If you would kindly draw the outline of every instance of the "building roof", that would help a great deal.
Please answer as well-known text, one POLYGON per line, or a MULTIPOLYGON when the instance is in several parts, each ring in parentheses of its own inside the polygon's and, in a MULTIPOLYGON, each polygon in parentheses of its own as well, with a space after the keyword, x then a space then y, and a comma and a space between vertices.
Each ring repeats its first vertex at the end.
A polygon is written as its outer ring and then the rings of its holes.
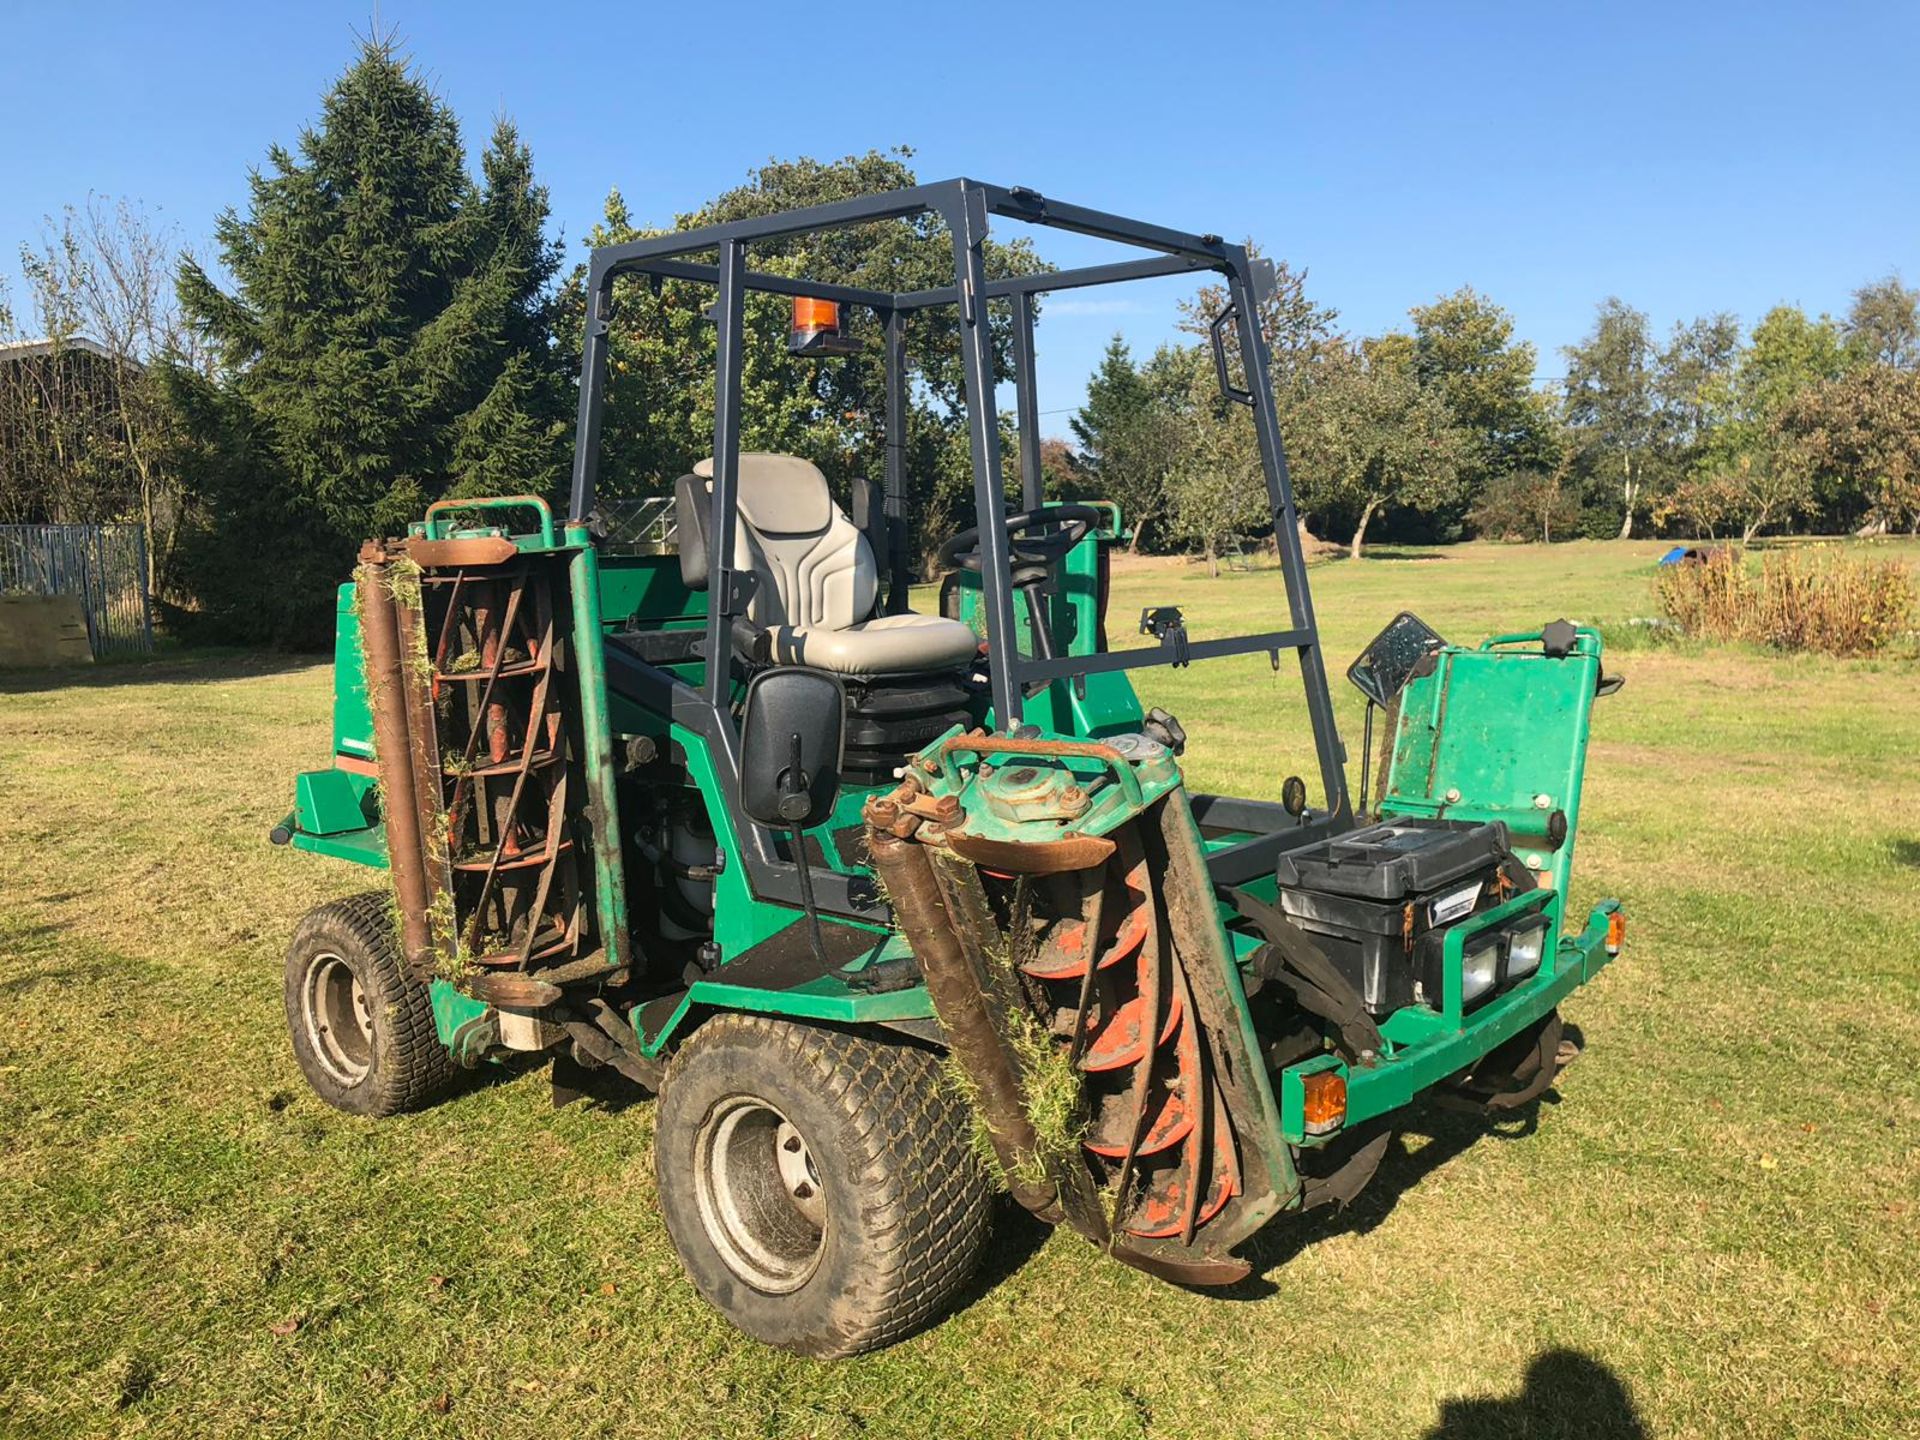
POLYGON ((99 358, 112 360, 114 356, 104 345, 86 336, 77 334, 60 340, 43 339, 0 345, 0 363, 29 359, 54 353, 60 350, 77 350, 92 354, 99 358))

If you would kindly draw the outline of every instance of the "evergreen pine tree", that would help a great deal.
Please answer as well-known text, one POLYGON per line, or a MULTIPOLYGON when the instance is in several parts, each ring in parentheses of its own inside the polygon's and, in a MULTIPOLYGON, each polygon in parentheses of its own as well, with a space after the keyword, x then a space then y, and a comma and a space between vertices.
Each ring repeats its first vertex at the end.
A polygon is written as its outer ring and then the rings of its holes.
POLYGON ((276 144, 252 179, 248 213, 225 212, 216 229, 221 258, 236 287, 227 294, 192 260, 183 265, 178 288, 185 311, 222 360, 214 381, 176 370, 172 382, 188 427, 180 465, 197 505, 182 567, 212 629, 230 638, 293 644, 322 642, 331 629, 331 586, 347 574, 359 540, 402 531, 429 501, 451 494, 554 492, 562 480, 567 411, 565 368, 553 342, 551 288, 560 248, 546 236, 547 194, 534 180, 530 154, 508 121, 497 122, 477 180, 469 174, 457 119, 387 40, 369 42, 326 96, 319 125, 302 134, 296 154, 276 144))

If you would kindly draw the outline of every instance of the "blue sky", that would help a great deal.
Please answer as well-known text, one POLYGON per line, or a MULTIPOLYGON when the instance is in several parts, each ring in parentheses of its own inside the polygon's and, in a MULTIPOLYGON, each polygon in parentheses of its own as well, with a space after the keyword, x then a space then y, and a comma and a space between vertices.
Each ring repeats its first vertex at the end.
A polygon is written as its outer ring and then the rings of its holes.
MULTIPOLYGON (((511 114, 531 145, 573 259, 610 186, 621 187, 637 217, 660 221, 735 183, 765 158, 911 144, 923 179, 966 173, 1185 228, 1250 237, 1309 273, 1311 292, 1362 333, 1402 324, 1407 307, 1469 283, 1508 307, 1548 378, 1609 293, 1649 311, 1657 325, 1724 308, 1750 321, 1781 299, 1837 312, 1854 286, 1895 269, 1920 281, 1920 133, 1912 110, 1920 5, 1481 4, 1059 5, 569 5, 360 0, 352 4, 51 4, 0 0, 0 85, 9 118, 0 163, 0 272, 47 212, 95 193, 136 198, 202 244, 220 207, 244 202, 246 173, 274 139, 291 143, 373 19, 396 30, 477 145, 497 112, 511 114)), ((1041 403, 1060 433, 1107 336, 1118 328, 1142 351, 1170 332, 1174 286, 1087 292, 1052 307, 1041 326, 1041 403)), ((1090 257, 1059 237, 1041 235, 1046 254, 1066 264, 1090 257)))

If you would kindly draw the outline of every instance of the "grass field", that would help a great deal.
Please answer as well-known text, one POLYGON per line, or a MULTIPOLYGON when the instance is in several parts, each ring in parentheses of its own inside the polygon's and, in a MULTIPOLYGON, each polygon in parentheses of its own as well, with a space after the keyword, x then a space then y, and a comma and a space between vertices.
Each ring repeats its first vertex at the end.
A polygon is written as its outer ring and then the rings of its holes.
MULTIPOLYGON (((1347 1214, 1277 1225, 1258 1242, 1256 1279, 1225 1298, 1183 1292, 1098 1258, 1082 1241, 1003 1214, 986 1274, 959 1315, 880 1355, 821 1367, 753 1346, 725 1326, 681 1277, 653 1195, 650 1102, 550 1109, 539 1074, 502 1075, 423 1115, 370 1124, 328 1111, 304 1088, 283 1032, 279 964, 294 919, 317 900, 367 887, 366 872, 268 847, 296 769, 326 763, 329 672, 303 661, 217 657, 0 678, 0 1435, 12 1436, 1449 1436, 1914 1436, 1920 1427, 1920 669, 1912 659, 1842 662, 1731 651, 1654 649, 1613 656, 1628 686, 1597 707, 1575 900, 1620 895, 1633 917, 1626 956, 1568 1006, 1589 1047, 1525 1133, 1450 1114, 1417 1114, 1371 1190, 1347 1214)), ((1316 605, 1337 666, 1403 606, 1460 640, 1568 616, 1616 622, 1647 613, 1653 543, 1404 552, 1316 569, 1316 605)), ((1274 796, 1287 773, 1311 774, 1295 679, 1257 659, 1154 674, 1146 697, 1174 708, 1196 740, 1188 771, 1195 786, 1274 796)), ((1199 635, 1268 626, 1284 617, 1276 576, 1148 566, 1119 577, 1112 605, 1116 637, 1147 603, 1180 603, 1199 635)), ((1358 702, 1336 681, 1356 763, 1358 702)))

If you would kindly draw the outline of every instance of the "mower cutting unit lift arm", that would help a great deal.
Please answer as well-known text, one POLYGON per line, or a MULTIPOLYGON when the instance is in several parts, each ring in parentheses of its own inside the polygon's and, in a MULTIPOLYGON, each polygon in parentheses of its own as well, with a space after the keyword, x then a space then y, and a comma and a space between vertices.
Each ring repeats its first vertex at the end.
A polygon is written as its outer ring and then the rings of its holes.
POLYGON ((1018 1202, 1132 1264, 1185 1283, 1224 1284, 1248 1273, 1235 1247, 1279 1214, 1351 1198, 1373 1173, 1395 1112, 1439 1090, 1500 1109, 1536 1099, 1562 1062, 1558 1003, 1618 951, 1624 920, 1611 900, 1563 934, 1591 701, 1605 691, 1597 633, 1562 622, 1464 649, 1401 615, 1349 672, 1387 719, 1380 799, 1350 799, 1259 323, 1275 272, 1242 247, 965 179, 606 246, 591 258, 569 518, 558 525, 540 498, 438 502, 402 540, 370 542, 341 598, 333 767, 303 774, 276 841, 388 870, 391 896, 320 907, 303 923, 287 962, 288 1014, 302 1067, 330 1102, 367 1114, 406 1109, 473 1064, 517 1052, 551 1053, 557 1101, 611 1069, 661 1093, 655 1158, 668 1228, 697 1286, 750 1334, 813 1355, 884 1344, 937 1316, 964 1279, 986 1222, 985 1152, 1018 1202), (1117 506, 1052 503, 1043 492, 1035 369, 1037 297, 1061 290, 1186 275, 1220 277, 1225 301, 1210 329, 1221 394, 1254 426, 1285 603, 1270 629, 1195 639, 1178 606, 1148 610, 1135 649, 1106 643, 1109 549, 1124 533, 1117 506), (715 337, 713 443, 672 486, 678 553, 617 544, 598 490, 615 325, 665 293, 707 295, 715 337), (1295 776, 1276 800, 1188 794, 1179 721, 1139 704, 1132 671, 1290 650, 1304 691, 1321 804, 1295 776), (807 459, 741 449, 749 294, 792 300, 791 352, 820 364, 880 363, 882 484, 853 480, 850 517, 807 459), (939 615, 915 613, 907 417, 911 328, 931 310, 952 316, 967 414, 975 524, 946 544, 939 615), (804 234, 892 222, 937 225, 951 241, 952 284, 904 292, 755 270, 750 255, 804 234), (991 274, 986 239, 994 218, 1072 232, 1146 252, 1114 263, 1022 276, 991 274), (1022 502, 1011 514, 1002 493, 995 323, 1012 358, 1022 502))

